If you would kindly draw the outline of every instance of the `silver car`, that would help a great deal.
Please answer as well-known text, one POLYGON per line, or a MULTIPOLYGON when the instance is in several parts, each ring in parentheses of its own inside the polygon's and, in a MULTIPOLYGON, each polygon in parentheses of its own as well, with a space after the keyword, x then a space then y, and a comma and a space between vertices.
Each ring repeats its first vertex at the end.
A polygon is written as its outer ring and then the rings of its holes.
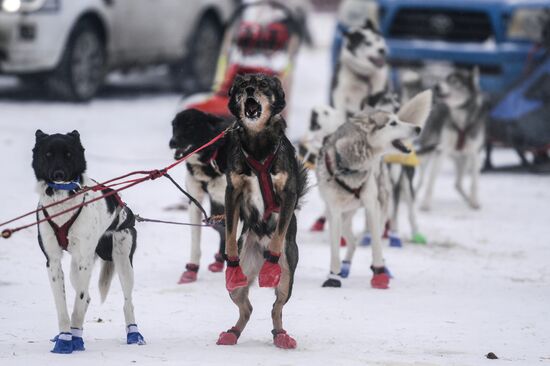
POLYGON ((181 90, 205 89, 209 87, 216 67, 217 57, 223 34, 223 26, 237 4, 233 0, 5 0, 0 0, 0 74, 16 75, 25 83, 44 86, 61 98, 83 102, 93 97, 102 83, 107 71, 157 64, 169 64, 172 82, 181 90))

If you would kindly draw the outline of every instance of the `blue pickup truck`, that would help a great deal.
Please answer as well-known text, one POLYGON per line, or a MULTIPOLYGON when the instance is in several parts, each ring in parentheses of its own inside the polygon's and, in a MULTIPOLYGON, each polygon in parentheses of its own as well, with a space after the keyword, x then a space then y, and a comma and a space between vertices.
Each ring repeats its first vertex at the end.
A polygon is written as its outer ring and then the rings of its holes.
MULTIPOLYGON (((537 54, 536 45, 540 38, 541 31, 536 20, 541 14, 550 9, 550 0, 360 0, 345 0, 340 11, 339 30, 356 25, 360 18, 367 16, 378 21, 380 28, 388 43, 391 63, 396 67, 405 67, 410 68, 421 67, 433 61, 445 61, 460 66, 479 65, 482 76, 481 81, 482 88, 491 95, 498 95, 507 90, 521 76, 529 57, 537 54)), ((338 49, 340 31, 336 31, 335 50, 338 49)))

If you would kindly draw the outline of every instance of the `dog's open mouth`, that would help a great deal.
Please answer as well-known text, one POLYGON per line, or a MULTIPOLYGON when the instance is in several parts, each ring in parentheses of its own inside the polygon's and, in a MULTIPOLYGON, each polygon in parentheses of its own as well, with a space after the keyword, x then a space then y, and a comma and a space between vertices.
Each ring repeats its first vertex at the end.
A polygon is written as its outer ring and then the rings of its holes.
POLYGON ((392 145, 398 150, 403 153, 405 153, 407 154, 411 152, 411 150, 400 140, 397 139, 392 141, 392 145))
POLYGON ((369 61, 375 65, 376 67, 380 68, 384 66, 386 62, 385 58, 383 57, 369 57, 369 61))
POLYGON ((250 97, 248 98, 247 98, 244 104, 244 108, 245 116, 248 118, 259 118, 261 114, 262 110, 261 104, 257 102, 254 98, 250 97))
POLYGON ((174 155, 174 159, 177 160, 181 159, 183 157, 187 154, 187 149, 183 149, 179 148, 181 149, 176 149, 174 155))

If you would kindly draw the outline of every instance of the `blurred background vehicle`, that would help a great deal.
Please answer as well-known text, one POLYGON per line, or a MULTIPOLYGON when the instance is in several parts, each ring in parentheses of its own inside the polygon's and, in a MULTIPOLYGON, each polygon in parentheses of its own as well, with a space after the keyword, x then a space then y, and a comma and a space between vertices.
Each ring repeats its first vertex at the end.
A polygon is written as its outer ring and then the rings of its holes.
POLYGON ((499 95, 513 85, 521 76, 527 60, 537 54, 538 46, 542 40, 540 22, 533 21, 550 8, 549 0, 465 0, 461 1, 447 0, 344 0, 340 8, 339 21, 335 39, 335 50, 339 49, 342 29, 362 24, 366 13, 369 18, 378 23, 390 49, 390 61, 395 68, 421 69, 433 62, 447 62, 457 66, 471 67, 477 64, 480 68, 482 89, 492 95, 499 95))
POLYGON ((0 0, 0 74, 16 75, 24 84, 38 90, 45 88, 56 96, 66 100, 83 101, 91 99, 101 86, 107 73, 113 70, 125 70, 152 65, 165 64, 169 66, 169 73, 172 85, 180 91, 189 92, 208 89, 213 79, 226 21, 239 1, 232 0, 203 0, 197 1, 163 0, 154 1, 143 0, 0 0))

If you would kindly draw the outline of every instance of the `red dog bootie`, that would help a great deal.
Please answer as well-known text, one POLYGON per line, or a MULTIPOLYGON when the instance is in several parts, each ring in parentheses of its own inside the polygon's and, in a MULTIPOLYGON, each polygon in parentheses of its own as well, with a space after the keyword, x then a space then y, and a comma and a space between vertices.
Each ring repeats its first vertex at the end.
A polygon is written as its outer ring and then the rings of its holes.
POLYGON ((220 333, 219 337, 216 343, 218 345, 233 345, 237 344, 237 341, 240 336, 241 332, 241 331, 235 327, 232 327, 232 328, 225 332, 220 333))
POLYGON ((288 335, 286 331, 282 329, 281 330, 277 330, 273 329, 272 332, 274 338, 274 342, 275 346, 276 346, 283 349, 294 349, 297 347, 297 343, 295 339, 288 335))
POLYGON ((326 219, 325 217, 321 217, 317 219, 310 229, 311 232, 320 232, 324 231, 325 221, 326 223, 326 219))
POLYGON ((220 253, 218 253, 214 255, 215 261, 208 266, 208 269, 212 272, 216 273, 218 272, 222 272, 224 268, 224 259, 222 254, 220 253))
POLYGON ((279 283, 281 275, 281 269, 278 263, 280 255, 269 251, 265 251, 264 254, 265 261, 259 273, 258 279, 260 287, 266 287, 270 288, 277 287, 279 283))
POLYGON ((388 272, 384 266, 382 267, 377 267, 371 266, 371 270, 373 271, 373 276, 371 280, 371 287, 379 289, 388 289, 389 287, 390 276, 388 272))
POLYGON ((246 287, 248 285, 248 281, 247 277, 243 273, 239 263, 239 257, 228 257, 227 262, 227 268, 225 273, 226 275, 226 287, 229 292, 231 292, 238 288, 242 287, 246 287))
POLYGON ((185 284, 195 282, 197 279, 197 274, 199 267, 198 265, 192 263, 188 263, 186 266, 186 270, 181 276, 178 282, 178 284, 185 284))

